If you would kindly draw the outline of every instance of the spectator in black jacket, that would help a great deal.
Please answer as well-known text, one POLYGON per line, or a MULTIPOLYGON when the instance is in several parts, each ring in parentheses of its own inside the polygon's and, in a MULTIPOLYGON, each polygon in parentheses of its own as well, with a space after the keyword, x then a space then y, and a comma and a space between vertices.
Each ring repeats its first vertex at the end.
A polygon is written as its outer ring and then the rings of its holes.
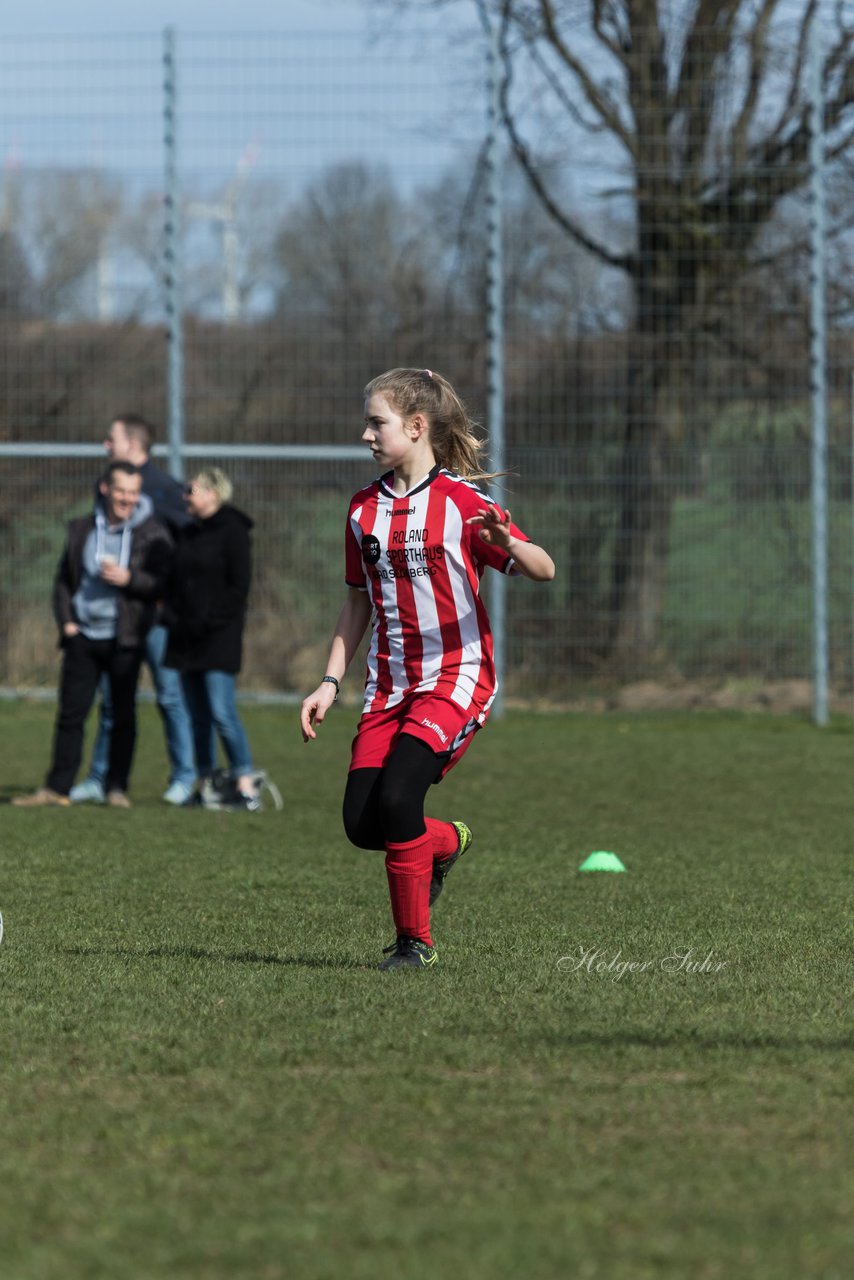
POLYGON ((136 693, 145 640, 169 572, 172 549, 170 534, 151 514, 152 504, 141 494, 142 478, 138 468, 127 462, 112 462, 102 484, 103 500, 92 514, 71 521, 54 583, 53 604, 63 655, 51 766, 44 786, 32 794, 14 798, 12 803, 21 806, 70 805, 69 793, 81 761, 85 722, 94 701, 99 681, 105 673, 109 680, 114 716, 106 781, 106 802, 117 807, 129 808, 128 783, 136 739, 136 693))
MULTIPOLYGON (((168 804, 181 805, 191 797, 195 778, 192 733, 189 715, 177 674, 163 665, 167 633, 156 616, 146 638, 143 659, 149 669, 164 730, 169 761, 169 783, 162 797, 168 804)), ((153 503, 153 514, 174 536, 191 520, 184 505, 182 484, 151 462, 150 453, 154 438, 154 427, 138 414, 126 413, 115 418, 104 441, 104 446, 111 460, 129 462, 138 467, 142 478, 142 493, 153 503)), ((102 680, 101 719, 87 776, 72 788, 70 796, 73 803, 104 802, 112 715, 108 689, 102 680)))
POLYGON ((180 671, 187 705, 190 711, 201 794, 205 796, 205 784, 216 768, 216 734, 222 743, 241 798, 241 807, 251 810, 261 808, 253 777, 253 764, 248 741, 236 707, 236 678, 242 666, 242 644, 251 575, 251 519, 229 503, 233 485, 218 467, 200 471, 187 487, 186 500, 193 522, 180 531, 163 615, 169 634, 164 664, 180 671))

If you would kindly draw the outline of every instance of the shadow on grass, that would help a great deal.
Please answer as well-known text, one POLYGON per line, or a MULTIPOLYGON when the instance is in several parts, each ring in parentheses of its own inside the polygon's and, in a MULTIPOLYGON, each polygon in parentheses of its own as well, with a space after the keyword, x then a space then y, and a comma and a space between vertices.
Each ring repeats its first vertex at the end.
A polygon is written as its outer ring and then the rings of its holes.
POLYGON ((603 1048, 636 1047, 653 1049, 692 1048, 703 1050, 727 1049, 796 1051, 805 1049, 820 1052, 851 1051, 854 1047, 854 1035, 844 1035, 826 1038, 790 1036, 769 1034, 741 1034, 737 1031, 699 1032, 689 1029, 666 1033, 626 1029, 609 1033, 580 1030, 562 1037, 545 1037, 537 1043, 547 1042, 554 1046, 564 1046, 568 1048, 603 1048))
POLYGON ((283 956, 252 951, 232 952, 217 952, 189 945, 171 947, 163 946, 140 949, 125 948, 69 947, 60 948, 63 954, 86 957, 110 955, 131 959, 165 958, 290 967, 357 971, 374 967, 351 960, 301 956, 283 956))

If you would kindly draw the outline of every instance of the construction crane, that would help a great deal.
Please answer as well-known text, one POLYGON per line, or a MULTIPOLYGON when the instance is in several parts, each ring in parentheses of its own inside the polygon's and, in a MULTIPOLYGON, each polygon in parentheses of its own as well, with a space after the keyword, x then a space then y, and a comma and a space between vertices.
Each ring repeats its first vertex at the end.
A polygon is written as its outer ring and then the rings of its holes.
POLYGON ((246 146, 239 160, 234 174, 218 200, 206 202, 190 202, 186 207, 186 216, 213 223, 221 229, 222 243, 222 303, 223 317, 226 323, 237 323, 241 317, 240 274, 240 241, 238 227, 238 213, 239 197, 252 169, 257 162, 260 148, 258 143, 253 141, 246 146))

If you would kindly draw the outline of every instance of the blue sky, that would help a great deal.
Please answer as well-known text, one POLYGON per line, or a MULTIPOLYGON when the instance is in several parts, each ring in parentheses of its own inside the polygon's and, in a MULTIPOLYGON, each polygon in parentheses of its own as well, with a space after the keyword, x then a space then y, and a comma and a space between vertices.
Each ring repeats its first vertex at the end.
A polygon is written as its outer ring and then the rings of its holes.
MULTIPOLYGON (((414 121, 423 118, 423 170, 443 172, 472 135, 467 126, 478 112, 478 91, 462 84, 468 69, 451 72, 447 12, 438 18, 432 4, 402 15, 381 0, 167 0, 147 0, 143 6, 115 0, 30 0, 0 5, 0 163, 31 168, 56 164, 156 171, 161 167, 161 41, 163 28, 173 26, 177 32, 182 104, 189 107, 183 129, 185 170, 233 168, 246 148, 260 139, 263 144, 256 175, 285 163, 304 164, 308 172, 345 158, 369 159, 373 144, 378 162, 412 172, 414 121), (286 111, 298 128, 281 124, 286 111)), ((477 23, 474 0, 461 0, 456 12, 477 23)), ((483 73, 477 46, 467 66, 483 73)))
MULTIPOLYGON (((308 184, 333 166, 358 162, 388 168, 397 190, 406 193, 432 184, 448 171, 464 169, 476 153, 485 128, 484 49, 473 0, 460 0, 457 13, 477 34, 472 42, 450 40, 447 17, 427 3, 415 13, 394 14, 382 0, 199 0, 146 0, 144 6, 113 0, 28 0, 24 4, 0 3, 0 209, 25 208, 28 190, 45 206, 39 183, 54 173, 118 175, 129 204, 139 206, 162 191, 164 176, 163 28, 173 26, 177 35, 179 123, 179 184, 197 232, 225 192, 244 171, 242 217, 251 215, 255 240, 270 232, 259 220, 268 212, 271 225, 308 184)), ((38 252, 37 222, 25 213, 22 224, 29 228, 28 252, 38 252)), ((149 215, 150 226, 159 229, 160 213, 149 215)), ((63 204, 64 188, 48 198, 63 204)), ((85 205, 85 191, 73 197, 85 205)))
MULTIPOLYGON (((431 4, 398 15, 384 0, 278 0, 149 0, 137 6, 114 0, 28 0, 24 4, 0 3, 0 144, 5 154, 21 150, 25 164, 59 162, 74 119, 101 112, 105 137, 122 114, 151 115, 152 96, 160 93, 161 34, 167 25, 176 29, 186 99, 212 115, 216 112, 217 71, 220 67, 221 105, 229 103, 231 91, 261 101, 262 85, 251 81, 238 91, 234 82, 243 69, 268 63, 263 75, 273 78, 272 60, 279 63, 288 110, 314 111, 315 120, 307 131, 315 151, 339 153, 342 131, 353 133, 379 103, 390 129, 401 126, 397 117, 427 110, 435 120, 424 153, 440 151, 430 165, 443 164, 460 141, 457 124, 477 113, 477 77, 483 74, 482 41, 473 0, 461 0, 454 13, 478 33, 468 56, 465 42, 451 43, 448 11, 438 15, 431 4), (337 139, 319 137, 325 105, 341 117, 337 139), (203 62, 208 63, 208 99, 193 98, 203 62), (277 36, 266 43, 258 33, 277 36), (141 79, 143 66, 149 69, 144 85, 141 79)), ((64 163, 81 163, 76 140, 64 163)), ((104 163, 116 164, 116 157, 105 150, 104 163)), ((135 141, 128 139, 127 155, 131 156, 135 141)), ((139 162, 146 143, 140 138, 139 162)), ((226 111, 224 130, 231 125, 226 111)))
POLYGON ((12 36, 36 34, 108 34, 158 29, 169 24, 195 31, 273 30, 293 25, 314 29, 349 28, 365 21, 369 7, 357 0, 281 0, 277 3, 266 0, 242 0, 238 5, 232 0, 146 0, 144 6, 125 3, 121 0, 76 0, 73 5, 67 0, 29 0, 24 4, 3 4, 0 8, 0 35, 12 36))

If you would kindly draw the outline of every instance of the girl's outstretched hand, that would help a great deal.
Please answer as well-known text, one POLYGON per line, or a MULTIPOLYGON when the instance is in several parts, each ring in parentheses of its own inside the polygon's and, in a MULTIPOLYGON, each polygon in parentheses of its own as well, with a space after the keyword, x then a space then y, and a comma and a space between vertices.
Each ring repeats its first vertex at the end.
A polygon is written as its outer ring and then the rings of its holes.
POLYGON ((504 551, 514 562, 514 571, 534 581, 550 581, 555 575, 555 566, 550 556, 540 547, 512 533, 512 519, 510 511, 503 511, 493 503, 487 508, 483 508, 478 514, 467 519, 466 524, 479 526, 478 534, 483 541, 504 551))
POLYGON ((511 511, 504 511, 493 503, 487 508, 482 509, 478 514, 467 519, 466 524, 471 525, 479 525, 479 536, 485 543, 509 549, 512 540, 511 529, 511 511))
POLYGON ((323 721, 326 714, 336 697, 336 688, 331 682, 322 682, 315 691, 306 697, 301 704, 300 722, 303 741, 307 743, 317 737, 315 725, 319 726, 323 721))

